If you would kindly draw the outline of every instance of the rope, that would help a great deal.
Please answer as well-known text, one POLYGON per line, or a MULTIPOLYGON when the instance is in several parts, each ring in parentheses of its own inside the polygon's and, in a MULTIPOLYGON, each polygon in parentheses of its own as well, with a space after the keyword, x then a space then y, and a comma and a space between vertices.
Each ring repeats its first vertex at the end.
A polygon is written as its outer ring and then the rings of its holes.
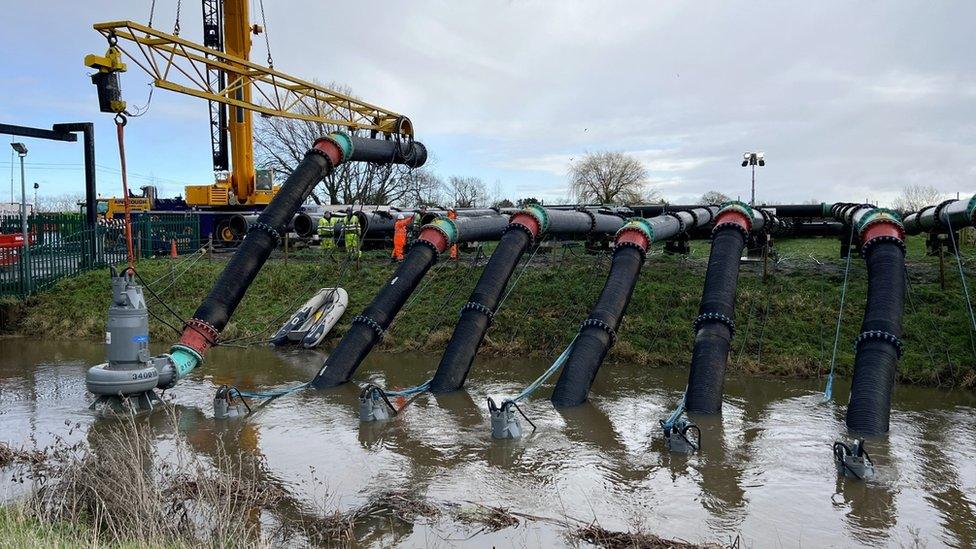
POLYGON ((667 431, 671 429, 685 411, 686 404, 687 388, 683 393, 680 402, 671 413, 666 420, 662 421, 661 424, 662 428, 667 431))
POLYGON ((960 251, 956 244, 949 216, 946 216, 947 227, 958 268, 966 300, 968 312, 973 329, 976 330, 976 317, 974 314, 973 307, 969 291, 960 256, 960 251))
POLYGON ((268 399, 281 397, 304 389, 310 386, 310 382, 301 383, 301 384, 274 390, 254 391, 242 391, 236 388, 231 389, 240 397, 268 399))
MULTIPOLYGON (((823 402, 829 402, 832 398, 832 387, 837 354, 840 336, 841 326, 848 284, 852 253, 848 248, 847 253, 845 272, 842 288, 840 305, 835 330, 835 339, 831 358, 830 369, 824 392, 823 402)), ((851 230, 849 243, 853 241, 855 226, 851 222, 851 230)))
POLYGON ((528 397, 553 375, 557 371, 562 367, 570 355, 579 336, 577 334, 571 342, 557 358, 538 378, 523 389, 519 394, 512 398, 507 398, 502 401, 503 406, 507 403, 516 403, 528 397))

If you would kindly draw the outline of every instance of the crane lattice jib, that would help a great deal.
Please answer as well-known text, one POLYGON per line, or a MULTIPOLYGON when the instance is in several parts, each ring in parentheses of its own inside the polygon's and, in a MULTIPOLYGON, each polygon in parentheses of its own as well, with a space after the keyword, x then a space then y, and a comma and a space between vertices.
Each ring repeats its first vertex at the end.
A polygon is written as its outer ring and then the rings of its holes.
POLYGON ((389 135, 397 134, 412 138, 414 133, 410 120, 405 116, 324 87, 204 46, 132 21, 115 21, 95 24, 93 28, 107 38, 115 36, 119 50, 153 79, 156 87, 186 94, 268 115, 341 126, 355 130, 367 130, 389 135), (219 69, 227 75, 223 89, 217 89, 207 77, 207 69, 219 69), (239 91, 248 85, 252 86, 251 101, 241 100, 239 91))

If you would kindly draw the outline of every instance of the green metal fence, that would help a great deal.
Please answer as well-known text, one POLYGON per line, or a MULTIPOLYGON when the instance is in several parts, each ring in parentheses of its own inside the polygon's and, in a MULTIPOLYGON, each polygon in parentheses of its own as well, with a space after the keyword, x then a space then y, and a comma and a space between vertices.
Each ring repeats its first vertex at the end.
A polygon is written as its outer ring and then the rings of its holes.
MULTIPOLYGON (((24 297, 52 286, 59 280, 92 269, 126 262, 126 242, 123 222, 119 220, 102 221, 95 229, 85 229, 82 217, 72 214, 39 214, 30 216, 28 221, 30 244, 29 254, 22 245, 22 237, 16 242, 10 242, 21 230, 19 217, 0 219, 0 230, 4 235, 0 244, 0 296, 24 297)), ((132 221, 136 246, 142 257, 169 254, 174 240, 179 253, 194 252, 200 248, 199 217, 189 214, 142 214, 132 221)))
POLYGON ((201 246, 199 216, 193 214, 173 213, 145 213, 139 215, 133 222, 134 237, 137 241, 138 252, 141 257, 148 258, 156 256, 167 255, 171 252, 172 244, 175 241, 178 254, 197 252, 201 246))

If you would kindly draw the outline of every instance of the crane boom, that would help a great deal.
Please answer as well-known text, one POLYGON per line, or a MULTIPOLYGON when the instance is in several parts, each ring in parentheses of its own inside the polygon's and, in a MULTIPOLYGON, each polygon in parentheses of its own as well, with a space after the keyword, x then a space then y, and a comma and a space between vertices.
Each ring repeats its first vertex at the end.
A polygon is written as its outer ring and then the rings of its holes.
MULTIPOLYGON (((89 56, 96 64, 88 63, 104 72, 126 70, 120 62, 98 65, 98 61, 117 60, 123 55, 150 76, 156 87, 201 98, 230 109, 227 125, 231 140, 231 188, 240 204, 267 204, 273 194, 271 189, 256 189, 254 179, 252 128, 250 119, 253 112, 268 116, 303 120, 370 132, 373 136, 384 135, 389 138, 412 140, 414 135, 412 123, 406 116, 325 87, 252 62, 248 58, 250 43, 247 3, 240 0, 224 1, 224 52, 132 21, 114 21, 94 24, 93 28, 108 39, 110 47, 105 59, 89 56), (222 79, 212 77, 216 74, 224 75, 222 79)), ((220 203, 222 199, 210 197, 206 203, 220 203)), ((188 203, 192 201, 188 187, 188 203)))

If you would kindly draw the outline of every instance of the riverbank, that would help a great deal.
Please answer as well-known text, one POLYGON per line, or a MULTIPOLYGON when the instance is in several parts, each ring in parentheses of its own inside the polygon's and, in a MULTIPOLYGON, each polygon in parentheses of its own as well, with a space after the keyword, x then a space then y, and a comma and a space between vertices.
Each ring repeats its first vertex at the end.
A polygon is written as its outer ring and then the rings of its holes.
MULTIPOLYGON (((826 375, 829 369, 845 263, 837 257, 837 240, 786 240, 777 244, 778 260, 769 262, 765 278, 761 262, 742 265, 730 370, 746 374, 808 378, 826 375)), ((518 282, 495 319, 481 352, 482 356, 556 356, 570 340, 600 292, 609 266, 609 254, 587 254, 576 247, 536 254, 529 268, 515 272, 518 282)), ((940 288, 938 259, 924 256, 924 239, 909 238, 908 270, 911 282, 910 300, 905 304, 904 331, 905 354, 898 367, 901 382, 966 387, 976 386, 976 344, 972 339, 966 302, 953 257, 946 257, 945 291, 940 288)), ((697 312, 707 261, 708 243, 695 242, 689 256, 664 255, 659 247, 650 253, 608 362, 636 362, 649 367, 688 367, 693 341, 690 325, 697 312)), ((224 332, 224 341, 233 344, 261 343, 317 288, 334 284, 340 263, 324 260, 312 249, 271 260, 261 271, 224 332)), ((462 306, 479 277, 485 261, 475 264, 462 258, 460 262, 442 261, 433 268, 395 322, 380 347, 385 350, 442 351, 462 306)), ((68 280, 8 311, 8 332, 36 337, 102 339, 109 292, 106 272, 100 270, 68 280)), ((189 318, 224 266, 223 258, 141 260, 138 266, 141 275, 178 316, 189 318)), ((382 252, 366 253, 360 268, 349 272, 340 283, 350 293, 350 310, 323 345, 330 348, 395 269, 382 252)), ((863 260, 854 257, 838 348, 837 372, 848 376, 853 360, 852 342, 859 330, 866 294, 866 276, 863 260)), ((154 341, 172 341, 175 332, 160 321, 152 318, 149 332, 154 341)), ((175 328, 180 321, 149 297, 150 308, 175 328)), ((971 265, 973 248, 963 248, 964 265, 971 265)))

